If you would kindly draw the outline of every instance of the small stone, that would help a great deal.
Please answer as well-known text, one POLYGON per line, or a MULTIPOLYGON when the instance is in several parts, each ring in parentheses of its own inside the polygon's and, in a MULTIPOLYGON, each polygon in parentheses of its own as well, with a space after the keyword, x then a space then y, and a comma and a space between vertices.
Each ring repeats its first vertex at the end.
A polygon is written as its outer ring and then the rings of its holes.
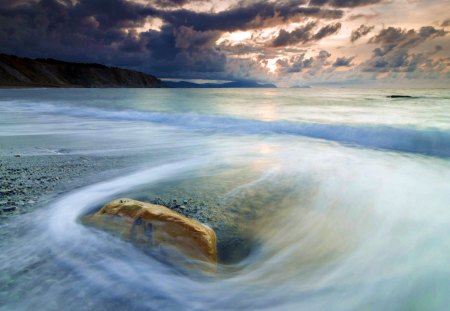
POLYGON ((14 157, 21 157, 21 155, 19 154, 15 154, 14 157))
POLYGON ((179 208, 184 210, 185 209, 187 208, 183 205, 182 205, 180 206, 179 207, 179 208))
POLYGON ((2 208, 2 211, 5 212, 12 212, 16 210, 16 207, 5 207, 7 208, 2 208))
POLYGON ((184 204, 188 204, 188 200, 184 200, 183 202, 184 204))

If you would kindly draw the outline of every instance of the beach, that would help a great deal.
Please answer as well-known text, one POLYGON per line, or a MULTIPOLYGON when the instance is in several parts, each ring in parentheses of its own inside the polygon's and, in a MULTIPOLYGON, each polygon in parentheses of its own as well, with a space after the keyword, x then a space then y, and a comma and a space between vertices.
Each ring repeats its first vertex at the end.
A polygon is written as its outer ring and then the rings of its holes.
POLYGON ((448 240, 450 192, 450 118, 448 110, 449 90, 358 90, 325 89, 268 89, 243 91, 216 89, 201 90, 55 89, 0 90, 0 310, 26 310, 32 308, 43 310, 147 310, 151 309, 204 310, 255 309, 288 310, 362 310, 443 310, 448 303, 449 253, 450 245, 448 240), (200 275, 179 269, 136 248, 132 243, 83 223, 83 217, 97 213, 107 202, 124 197, 161 205, 214 229, 218 239, 218 265, 216 275, 200 275), (392 94, 412 97, 390 98, 392 94))

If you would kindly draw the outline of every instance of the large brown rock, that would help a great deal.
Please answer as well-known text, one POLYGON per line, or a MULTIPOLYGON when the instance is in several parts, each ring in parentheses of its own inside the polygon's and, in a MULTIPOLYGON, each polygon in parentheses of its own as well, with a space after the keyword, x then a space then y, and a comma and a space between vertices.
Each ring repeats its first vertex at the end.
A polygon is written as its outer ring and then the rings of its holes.
MULTIPOLYGON (((180 253, 187 258, 212 264, 217 264, 217 245, 215 232, 210 228, 202 224, 197 221, 184 216, 163 206, 138 201, 131 199, 123 198, 111 202, 105 205, 100 211, 93 215, 85 218, 84 222, 105 230, 114 232, 131 241, 142 248, 172 250, 176 253, 180 253)), ((175 258, 170 255, 170 259, 175 258)))

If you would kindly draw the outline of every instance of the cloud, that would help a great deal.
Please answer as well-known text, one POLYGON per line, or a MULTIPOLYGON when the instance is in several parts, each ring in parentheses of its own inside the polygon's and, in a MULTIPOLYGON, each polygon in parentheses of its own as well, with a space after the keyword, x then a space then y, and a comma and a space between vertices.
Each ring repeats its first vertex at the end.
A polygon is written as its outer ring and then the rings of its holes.
POLYGON ((257 1, 245 6, 239 5, 220 12, 198 12, 185 9, 163 11, 159 12, 159 16, 167 22, 176 27, 183 26, 188 26, 198 31, 213 30, 230 31, 254 29, 286 23, 291 20, 298 21, 306 17, 312 17, 322 19, 337 19, 343 17, 343 11, 334 9, 324 9, 317 7, 308 7, 302 6, 304 0, 293 0, 291 1, 272 2, 266 1, 257 1))
POLYGON ((341 27, 341 24, 339 23, 327 25, 319 29, 317 33, 313 34, 312 32, 315 28, 317 24, 316 22, 309 22, 309 23, 290 32, 283 29, 280 30, 277 37, 273 40, 272 45, 274 47, 279 47, 284 46, 295 45, 299 43, 307 43, 313 41, 317 41, 327 36, 337 33, 341 27))
POLYGON ((333 62, 333 67, 350 67, 352 66, 352 62, 354 58, 355 57, 338 57, 334 63, 333 62))
POLYGON ((51 57, 70 61, 95 62, 135 69, 165 77, 179 77, 229 79, 237 78, 280 79, 283 74, 292 77, 297 75, 322 80, 328 75, 336 76, 345 72, 349 74, 357 69, 375 75, 381 72, 406 72, 410 74, 425 70, 448 71, 449 60, 443 57, 448 47, 444 37, 450 21, 440 17, 442 27, 425 26, 418 29, 407 29, 387 27, 372 36, 373 28, 367 20, 375 18, 383 18, 383 22, 389 23, 389 17, 385 20, 385 10, 381 5, 389 0, 237 0, 226 1, 188 0, 18 0, 12 1, 0 0, 0 52, 31 57, 51 57), (368 56, 364 50, 358 54, 361 65, 352 64, 353 57, 342 57, 331 60, 331 54, 348 39, 337 36, 329 41, 323 39, 335 34, 359 18, 362 25, 353 30, 349 41, 354 42, 370 34, 369 44, 373 45, 373 51, 368 56), (233 40, 233 32, 241 31, 248 35, 245 40, 233 40), (375 11, 362 6, 380 4, 380 10, 375 11), (277 72, 269 71, 275 61, 277 72), (351 65, 355 70, 341 70, 351 65))
POLYGON ((350 42, 354 42, 360 38, 370 33, 374 28, 374 26, 369 26, 361 25, 360 27, 352 31, 350 38, 350 42))
POLYGON ((188 72, 197 72, 199 73, 212 72, 216 73, 223 72, 226 61, 225 55, 215 48, 214 43, 218 37, 218 33, 214 31, 204 32, 199 32, 187 27, 174 28, 172 25, 163 26, 160 32, 154 30, 146 32, 142 36, 142 40, 146 41, 146 51, 148 51, 149 61, 146 69, 156 72, 174 73, 179 72, 187 73, 188 72))
POLYGON ((336 24, 331 24, 323 27, 313 36, 313 40, 319 40, 325 37, 332 35, 336 33, 340 30, 341 26, 341 23, 334 23, 336 24))
POLYGON ((104 63, 110 65, 122 66, 158 74, 163 73, 188 72, 222 72, 226 61, 224 55, 213 46, 221 33, 214 31, 197 32, 190 27, 175 27, 166 23, 160 31, 152 30, 138 33, 137 29, 144 26, 147 20, 160 15, 159 10, 141 4, 123 0, 81 0, 73 3, 53 0, 23 2, 19 5, 0 6, 0 36, 5 44, 0 48, 1 52, 33 57, 52 57, 72 61, 104 63))
POLYGON ((298 43, 305 43, 312 40, 312 36, 311 31, 316 27, 317 23, 315 22, 310 22, 305 25, 301 27, 297 28, 291 32, 289 32, 283 29, 280 30, 277 37, 272 41, 272 46, 277 47, 290 45, 294 45, 298 43))
POLYGON ((175 35, 175 44, 177 48, 186 49, 184 50, 193 49, 201 49, 210 48, 214 46, 216 41, 220 38, 221 33, 217 31, 204 31, 202 32, 193 30, 193 28, 191 27, 182 26, 175 30, 174 29, 175 35))
POLYGON ((344 8, 351 8, 368 5, 375 4, 382 2, 384 0, 310 0, 309 4, 312 5, 319 6, 328 5, 333 7, 344 8))
POLYGON ((360 14, 352 14, 347 17, 347 18, 349 21, 353 21, 359 19, 364 19, 367 21, 381 17, 379 16, 381 15, 377 13, 369 14, 364 14, 358 13, 360 14))
POLYGON ((437 29, 432 26, 423 26, 417 31, 413 29, 406 30, 399 28, 389 27, 380 31, 379 34, 373 37, 369 41, 369 43, 377 43, 382 44, 391 48, 395 47, 402 48, 410 48, 414 47, 427 40, 437 37, 443 36, 447 34, 446 30, 441 29, 437 29))
MULTIPOLYGON (((184 5, 190 3, 195 2, 197 1, 187 0, 155 0, 153 3, 158 6, 161 7, 180 7, 184 5)), ((200 0, 196 2, 201 2, 201 0, 200 0)))
POLYGON ((276 64, 278 73, 296 73, 301 72, 305 69, 311 68, 314 60, 313 57, 305 58, 305 54, 302 54, 291 57, 290 59, 281 59, 277 60, 276 64))
POLYGON ((289 74, 296 74, 301 73, 306 74, 311 76, 315 75, 320 72, 321 72, 331 64, 328 61, 328 59, 331 55, 330 53, 322 49, 318 54, 312 57, 307 57, 305 53, 301 53, 293 56, 289 58, 284 58, 278 59, 276 63, 278 75, 289 74))
MULTIPOLYGON (((306 0, 278 1, 240 1, 220 11, 211 11, 188 9, 186 5, 194 3, 201 4, 205 0, 151 0, 147 1, 117 0, 18 0, 18 1, 0 1, 0 36, 2 40, 1 52, 31 57, 51 57, 72 61, 104 63, 110 65, 118 65, 146 71, 156 74, 182 74, 186 73, 194 75, 196 70, 203 75, 208 70, 217 73, 224 74, 227 52, 233 50, 237 51, 238 47, 226 47, 223 52, 216 42, 222 33, 238 30, 253 30, 312 19, 311 26, 323 19, 340 19, 344 11, 333 8, 309 7, 306 0), (153 28, 145 30, 155 20, 160 20, 159 30, 153 28)), ((327 27, 315 34, 307 33, 308 40, 316 40, 326 35, 327 27)), ((240 46, 242 51, 246 50, 251 54, 262 50, 256 45, 240 46)), ((298 31, 291 40, 303 41, 298 31)), ((262 51, 269 56, 271 51, 262 51)))
POLYGON ((415 53, 410 51, 426 41, 439 37, 445 36, 447 32, 441 29, 437 29, 431 26, 424 26, 418 30, 412 29, 406 30, 406 29, 390 27, 382 30, 376 35, 369 40, 369 43, 382 45, 373 50, 372 57, 363 64, 363 70, 371 72, 414 72, 419 68, 422 70, 429 69, 433 69, 435 65, 429 55, 422 53, 415 53))
POLYGON ((446 19, 446 20, 442 22, 441 27, 446 27, 450 26, 450 19, 446 19))

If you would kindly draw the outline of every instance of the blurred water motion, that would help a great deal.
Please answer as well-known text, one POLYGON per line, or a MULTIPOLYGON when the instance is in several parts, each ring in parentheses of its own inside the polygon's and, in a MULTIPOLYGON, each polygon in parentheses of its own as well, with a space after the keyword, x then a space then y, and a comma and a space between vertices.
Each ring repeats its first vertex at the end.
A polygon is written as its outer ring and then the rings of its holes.
POLYGON ((27 154, 45 155, 64 148, 72 154, 116 155, 137 159, 113 178, 101 180, 59 196, 45 207, 1 225, 0 282, 0 310, 7 310, 306 310, 445 310, 450 304, 450 209, 450 92, 439 90, 411 90, 414 99, 388 99, 384 90, 245 90, 0 90, 0 139, 27 154), (141 252, 128 243, 106 233, 80 225, 78 218, 118 196, 162 195, 171 191, 204 197, 214 214, 209 224, 220 232, 222 224, 235 228, 250 245, 238 261, 222 263, 215 277, 183 273, 141 252))

